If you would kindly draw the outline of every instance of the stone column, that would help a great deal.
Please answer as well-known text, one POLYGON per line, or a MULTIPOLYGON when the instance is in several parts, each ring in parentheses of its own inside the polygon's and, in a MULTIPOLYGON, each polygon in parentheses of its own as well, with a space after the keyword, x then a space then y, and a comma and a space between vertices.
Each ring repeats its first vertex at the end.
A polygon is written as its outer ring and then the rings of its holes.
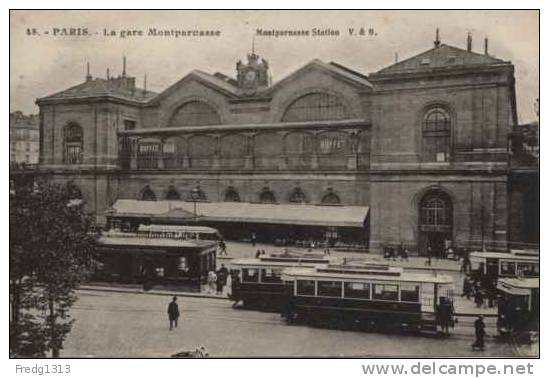
POLYGON ((244 164, 244 169, 253 169, 254 167, 253 155, 254 147, 254 134, 247 134, 246 137, 247 137, 246 142, 246 152, 244 164))
POLYGON ((137 163, 138 140, 138 138, 134 137, 130 137, 130 150, 131 148, 130 157, 130 169, 134 170, 138 168, 137 163))

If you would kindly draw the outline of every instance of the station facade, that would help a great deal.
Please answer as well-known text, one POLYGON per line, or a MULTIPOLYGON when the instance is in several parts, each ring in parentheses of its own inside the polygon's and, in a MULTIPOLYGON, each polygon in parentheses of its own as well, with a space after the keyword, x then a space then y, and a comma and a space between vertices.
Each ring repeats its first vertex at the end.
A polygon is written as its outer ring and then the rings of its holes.
MULTIPOLYGON (((465 49, 443 44, 437 39, 433 48, 368 75, 354 71, 337 63, 314 60, 277 82, 271 84, 268 61, 253 52, 236 64, 236 78, 195 70, 159 94, 135 86, 135 79, 124 72, 119 77, 95 78, 88 74, 84 83, 37 100, 40 110, 40 169, 59 182, 70 182, 79 187, 86 204, 102 223, 118 200, 240 202, 265 205, 265 219, 276 204, 361 207, 364 211, 366 242, 371 250, 377 250, 386 244, 404 243, 413 251, 422 252, 429 243, 437 250, 450 243, 457 247, 478 247, 483 244, 506 249, 509 234, 508 175, 509 162, 508 136, 512 127, 517 124, 514 67, 511 63, 491 56, 487 50, 482 54, 472 51, 470 38, 465 49)), ((326 230, 334 232, 327 218, 326 230)))

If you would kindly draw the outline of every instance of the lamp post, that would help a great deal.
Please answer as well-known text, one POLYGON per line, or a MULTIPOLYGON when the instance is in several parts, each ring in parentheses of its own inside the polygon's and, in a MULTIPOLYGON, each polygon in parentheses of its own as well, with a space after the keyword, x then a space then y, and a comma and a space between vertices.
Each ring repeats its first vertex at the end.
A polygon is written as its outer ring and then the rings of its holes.
POLYGON ((194 217, 194 221, 196 221, 197 217, 197 201, 199 200, 200 196, 200 189, 197 187, 196 187, 192 189, 190 193, 191 194, 191 198, 193 202, 193 206, 194 212, 193 210, 194 217))

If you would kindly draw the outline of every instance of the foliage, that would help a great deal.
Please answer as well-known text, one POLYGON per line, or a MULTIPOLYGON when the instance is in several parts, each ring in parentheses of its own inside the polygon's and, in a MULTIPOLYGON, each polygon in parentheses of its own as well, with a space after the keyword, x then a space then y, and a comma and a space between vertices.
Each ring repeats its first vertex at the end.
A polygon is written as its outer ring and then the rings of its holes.
POLYGON ((92 232, 93 226, 92 217, 84 212, 82 201, 74 198, 75 190, 71 185, 64 186, 43 183, 37 185, 17 188, 10 195, 10 303, 11 307, 10 328, 10 350, 14 355, 41 357, 49 350, 54 357, 58 356, 62 344, 72 325, 69 309, 76 300, 75 289, 86 277, 91 268, 95 237, 92 232))

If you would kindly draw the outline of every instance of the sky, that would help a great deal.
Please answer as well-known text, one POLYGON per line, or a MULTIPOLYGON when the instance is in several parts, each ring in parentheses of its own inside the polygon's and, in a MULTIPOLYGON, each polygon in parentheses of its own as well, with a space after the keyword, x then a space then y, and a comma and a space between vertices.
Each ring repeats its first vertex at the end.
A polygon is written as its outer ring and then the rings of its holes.
POLYGON ((10 111, 21 110, 26 114, 39 112, 34 103, 36 99, 84 82, 87 61, 93 77, 106 77, 107 67, 113 77, 122 72, 122 57, 127 56, 127 74, 136 77, 137 85, 142 88, 145 73, 147 77, 147 89, 160 92, 196 68, 210 73, 221 72, 235 77, 235 64, 240 59, 244 60, 254 43, 256 53, 268 60, 273 81, 282 79, 315 58, 328 62, 334 61, 365 74, 372 73, 395 62, 395 54, 402 60, 432 48, 436 28, 440 28, 440 38, 443 43, 465 48, 467 33, 471 32, 473 39, 473 51, 483 53, 485 36, 489 39, 489 54, 513 63, 515 68, 518 113, 520 123, 536 120, 534 102, 539 95, 539 13, 535 11, 490 11, 10 11, 10 111), (149 28, 185 30, 220 30, 220 37, 163 37, 146 35, 149 28), (313 28, 320 30, 339 30, 339 36, 276 37, 256 35, 256 30, 309 30, 311 34, 313 28), (64 28, 88 28, 88 36, 72 36, 60 35, 64 28), (142 30, 145 35, 121 38, 120 30, 142 30), (116 31, 116 36, 104 36, 104 29, 116 31), (367 35, 370 28, 374 29, 375 35, 367 35), (365 35, 358 34, 361 28, 366 31, 365 35), (356 34, 351 36, 348 29, 353 29, 356 34))

